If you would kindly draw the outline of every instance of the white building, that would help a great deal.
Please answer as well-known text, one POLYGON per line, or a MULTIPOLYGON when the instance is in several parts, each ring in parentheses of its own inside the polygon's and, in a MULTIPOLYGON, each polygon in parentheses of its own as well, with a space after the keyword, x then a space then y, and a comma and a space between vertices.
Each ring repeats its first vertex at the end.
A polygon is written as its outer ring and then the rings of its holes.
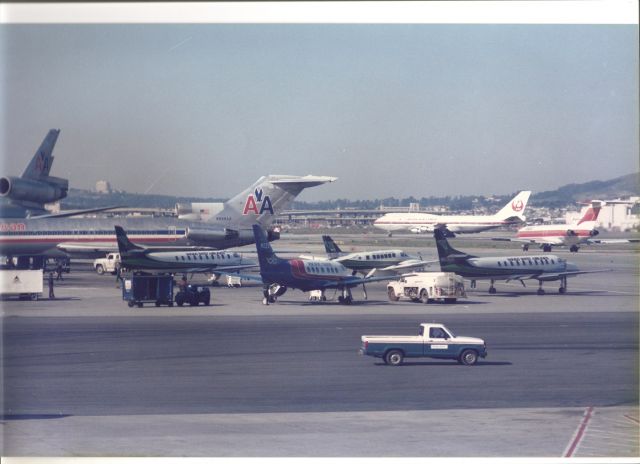
POLYGON ((112 192, 112 190, 111 186, 109 182, 105 180, 100 180, 96 182, 96 184, 95 188, 97 193, 107 194, 112 192))
MULTIPOLYGON (((628 231, 640 227, 640 216, 637 214, 632 214, 632 210, 636 204, 640 203, 640 197, 632 197, 628 200, 613 200, 602 208, 598 216, 597 224, 597 228, 605 230, 613 230, 628 231)), ((567 223, 577 222, 584 214, 589 206, 584 206, 580 212, 567 212, 565 218, 567 223)))

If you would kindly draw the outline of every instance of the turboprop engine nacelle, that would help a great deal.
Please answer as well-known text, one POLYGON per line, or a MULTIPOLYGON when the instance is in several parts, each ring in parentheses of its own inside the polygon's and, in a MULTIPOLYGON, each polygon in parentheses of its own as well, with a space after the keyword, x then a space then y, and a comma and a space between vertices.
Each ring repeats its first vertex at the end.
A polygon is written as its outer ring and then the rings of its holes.
POLYGON ((0 178, 0 197, 6 197, 13 200, 28 201, 38 203, 51 203, 66 197, 68 190, 68 180, 65 179, 51 178, 51 182, 34 180, 11 176, 0 178))
POLYGON ((223 229, 200 229, 188 228, 185 235, 188 240, 192 240, 198 242, 213 242, 223 240, 237 239, 239 235, 237 231, 225 228, 223 229))

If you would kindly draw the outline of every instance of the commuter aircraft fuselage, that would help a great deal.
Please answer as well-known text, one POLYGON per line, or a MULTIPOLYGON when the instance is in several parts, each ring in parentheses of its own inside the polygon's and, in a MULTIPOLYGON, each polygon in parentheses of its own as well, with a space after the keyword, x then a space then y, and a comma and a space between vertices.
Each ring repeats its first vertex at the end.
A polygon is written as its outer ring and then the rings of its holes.
POLYGON ((390 234, 397 231, 407 230, 414 233, 424 233, 431 232, 440 227, 446 227, 448 231, 455 233, 475 233, 503 226, 522 222, 526 219, 524 213, 531 191, 523 191, 519 193, 496 214, 484 216, 476 215, 437 215, 425 213, 389 213, 381 217, 374 222, 375 227, 385 230, 390 234))

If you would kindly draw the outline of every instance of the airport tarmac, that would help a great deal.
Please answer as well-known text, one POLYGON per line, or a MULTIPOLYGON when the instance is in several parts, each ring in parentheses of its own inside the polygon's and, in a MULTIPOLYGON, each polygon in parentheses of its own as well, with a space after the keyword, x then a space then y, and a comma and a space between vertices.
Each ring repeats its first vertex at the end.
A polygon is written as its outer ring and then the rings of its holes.
MULTIPOLYGON (((262 306, 260 287, 214 288, 212 306, 128 308, 112 276, 99 276, 88 270, 74 269, 56 288, 57 300, 3 301, 3 456, 390 456, 639 457, 640 451, 638 420, 638 255, 630 250, 591 247, 576 254, 554 251, 585 269, 609 269, 569 279, 568 295, 557 294, 557 283, 545 283, 546 295, 536 296, 537 281, 525 288, 518 283, 497 282, 498 294, 489 296, 486 281, 468 292, 468 298, 452 305, 387 301, 384 282, 367 286, 368 301, 355 289, 356 303, 346 307, 335 302, 311 303, 300 291, 289 291, 274 304, 262 306), (396 368, 357 354, 362 334, 415 334, 420 322, 443 322, 457 334, 485 338, 489 356, 472 367, 424 358, 396 368)), ((277 247, 290 249, 314 247, 311 237, 286 237, 277 247)), ((466 249, 454 242, 455 247, 479 254, 521 254, 520 250, 466 249)), ((414 250, 424 246, 416 240, 414 250)))

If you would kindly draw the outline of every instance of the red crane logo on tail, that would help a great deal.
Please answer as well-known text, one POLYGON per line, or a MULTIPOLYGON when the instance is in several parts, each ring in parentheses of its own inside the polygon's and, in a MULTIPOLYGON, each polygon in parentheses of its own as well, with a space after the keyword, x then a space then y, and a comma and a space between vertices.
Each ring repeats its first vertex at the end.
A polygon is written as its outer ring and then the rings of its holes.
POLYGON ((513 201, 511 205, 513 211, 518 212, 522 211, 524 208, 524 202, 521 200, 516 200, 518 201, 513 201))

